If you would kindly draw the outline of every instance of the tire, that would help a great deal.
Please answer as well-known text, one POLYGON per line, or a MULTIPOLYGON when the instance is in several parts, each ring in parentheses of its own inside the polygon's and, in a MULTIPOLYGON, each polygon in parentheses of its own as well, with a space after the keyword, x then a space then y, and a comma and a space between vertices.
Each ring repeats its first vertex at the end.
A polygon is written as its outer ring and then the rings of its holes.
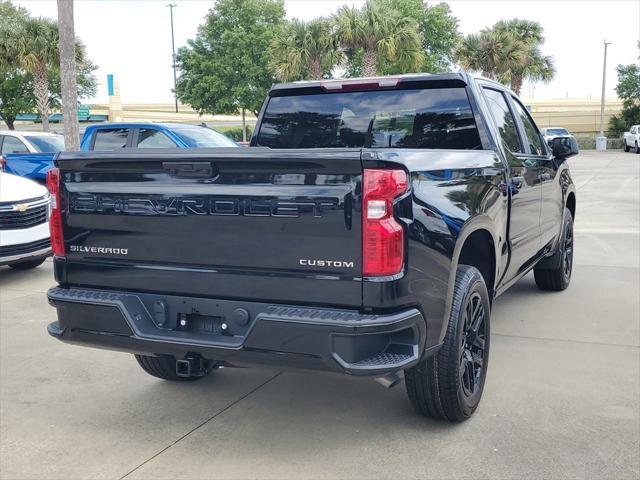
POLYGON ((206 369, 204 375, 185 377, 176 375, 176 357, 169 355, 150 356, 138 355, 136 353, 135 357, 138 363, 143 370, 150 375, 158 378, 170 381, 178 381, 182 382, 187 381, 192 381, 204 378, 215 368, 215 364, 210 361, 206 361, 206 369))
POLYGON ((534 268, 534 276, 536 284, 541 290, 552 291, 561 291, 565 289, 569 286, 572 272, 574 248, 573 219, 570 209, 565 208, 561 238, 558 246, 560 259, 558 267, 551 269, 542 269, 534 268))
POLYGON ((475 267, 462 265, 457 268, 453 299, 449 321, 443 344, 439 351, 433 356, 423 360, 415 366, 405 371, 405 383, 408 396, 417 412, 428 417, 455 422, 461 422, 470 418, 477 408, 481 398, 485 382, 488 365, 490 340, 490 303, 486 285, 482 276, 475 267))
POLYGON ((640 154, 640 145, 637 140, 635 143, 635 152, 636 154, 640 154))
POLYGON ((35 268, 41 265, 45 261, 46 257, 36 259, 24 261, 16 263, 9 264, 10 267, 17 270, 27 270, 35 268))
POLYGON ((626 141, 626 139, 623 139, 624 147, 624 152, 629 152, 631 148, 629 146, 626 141))

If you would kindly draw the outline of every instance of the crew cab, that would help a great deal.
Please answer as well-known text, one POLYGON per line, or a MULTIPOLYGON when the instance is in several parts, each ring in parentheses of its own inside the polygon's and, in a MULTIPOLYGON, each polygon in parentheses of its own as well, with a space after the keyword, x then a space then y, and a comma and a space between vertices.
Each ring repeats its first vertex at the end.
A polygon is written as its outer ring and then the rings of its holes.
POLYGON ((47 181, 55 199, 51 225, 55 277, 59 285, 48 291, 48 300, 57 310, 57 320, 48 325, 49 334, 65 342, 132 353, 144 371, 156 377, 175 381, 199 379, 221 366, 264 365, 286 368, 304 368, 375 377, 389 387, 404 378, 408 396, 419 413, 455 422, 469 418, 478 406, 486 378, 490 347, 490 319, 493 300, 533 269, 539 288, 558 291, 567 288, 571 279, 576 192, 565 158, 578 153, 575 139, 556 139, 548 146, 523 104, 511 91, 492 81, 458 73, 288 83, 274 86, 264 104, 249 148, 88 152, 60 154, 47 181))
POLYGON ((10 173, 42 182, 46 181, 46 173, 53 165, 53 159, 56 153, 64 150, 64 139, 61 135, 45 132, 32 132, 9 130, 0 132, 0 169, 10 173))
POLYGON ((95 150, 100 151, 133 148, 147 149, 152 148, 200 148, 223 147, 234 147, 239 146, 230 139, 222 134, 206 127, 196 125, 164 123, 107 123, 88 126, 85 132, 81 144, 81 150, 88 151, 95 150))
POLYGON ((640 125, 633 125, 628 132, 623 133, 623 142, 624 152, 629 152, 632 148, 636 153, 640 154, 640 125))

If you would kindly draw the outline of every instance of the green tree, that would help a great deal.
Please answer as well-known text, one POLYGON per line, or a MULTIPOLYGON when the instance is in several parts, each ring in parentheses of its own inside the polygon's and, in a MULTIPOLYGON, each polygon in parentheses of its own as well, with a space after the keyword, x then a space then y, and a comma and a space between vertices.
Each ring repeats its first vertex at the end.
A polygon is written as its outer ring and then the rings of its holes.
POLYGON ((394 64, 398 72, 419 71, 424 61, 425 56, 422 47, 418 26, 414 18, 403 16, 398 10, 385 8, 384 3, 376 0, 368 0, 361 9, 345 6, 341 7, 334 17, 337 36, 351 61, 361 56, 361 74, 365 76, 371 76, 383 73, 387 65, 394 64))
POLYGON ((623 109, 619 115, 614 115, 609 121, 609 134, 613 136, 619 136, 624 132, 628 130, 631 125, 640 124, 640 66, 636 64, 618 65, 617 69, 618 79, 618 83, 615 90, 618 96, 623 102, 623 109))
POLYGON ((274 36, 284 22, 284 6, 281 0, 219 0, 199 28, 196 38, 188 41, 188 46, 180 49, 177 55, 177 64, 181 72, 177 85, 176 92, 179 99, 201 113, 217 113, 234 114, 245 109, 257 115, 268 91, 274 80, 268 68, 269 47, 274 36))
POLYGON ((48 117, 49 113, 49 71, 59 68, 58 37, 57 25, 54 21, 44 18, 36 18, 28 17, 20 22, 0 39, 6 45, 2 48, 7 52, 10 63, 33 76, 33 91, 36 101, 36 108, 41 117, 44 131, 49 131, 48 117))
MULTIPOLYGON (((17 114, 33 112, 36 108, 36 101, 33 91, 33 76, 13 67, 0 67, 0 116, 5 122, 9 129, 14 129, 14 124, 17 114)), ((77 79, 78 99, 93 97, 97 90, 97 80, 93 72, 98 69, 91 61, 84 61, 78 65, 77 79)), ((61 93, 60 76, 58 71, 50 71, 48 80, 49 84, 49 104, 52 109, 59 109, 61 105, 61 93)))
MULTIPOLYGON (((458 19, 453 16, 447 3, 442 2, 432 5, 421 0, 375 0, 382 4, 385 9, 398 11, 402 16, 414 19, 418 26, 424 58, 424 62, 419 70, 422 72, 435 73, 449 70, 453 61, 453 52, 460 40, 460 35, 458 29, 458 19)), ((397 73, 397 68, 392 64, 386 67, 385 73, 397 73)))
POLYGON ((0 116, 12 131, 14 128, 14 123, 17 115, 21 113, 31 112, 35 107, 35 99, 32 93, 31 76, 12 68, 0 67, 0 116))
POLYGON ((524 80, 546 82, 551 80, 555 73, 552 57, 543 55, 540 48, 544 42, 543 29, 539 23, 533 21, 517 19, 501 20, 494 25, 493 30, 499 33, 511 34, 523 48, 523 54, 520 62, 510 65, 508 69, 500 75, 503 82, 510 84, 511 88, 515 93, 519 95, 524 80))
POLYGON ((512 66, 522 62, 523 46, 510 34, 488 30, 484 30, 478 33, 468 35, 462 40, 455 53, 457 60, 463 69, 480 72, 484 77, 497 80, 502 74, 512 66))
POLYGON ((514 19, 498 21, 492 28, 483 30, 476 34, 471 34, 464 38, 455 52, 456 59, 464 69, 482 72, 483 75, 509 85, 515 93, 519 94, 524 80, 535 81, 548 81, 552 79, 555 73, 552 57, 543 55, 540 48, 544 41, 543 30, 539 23, 526 20, 514 19))
POLYGON ((271 44, 269 54, 271 58, 269 65, 276 78, 281 81, 287 81, 307 79, 321 79, 330 75, 332 70, 342 59, 342 54, 332 28, 331 22, 323 17, 306 22, 295 19, 284 26, 275 36, 271 44))
MULTIPOLYGON (((28 12, 21 8, 17 8, 9 2, 0 2, 0 115, 11 129, 17 114, 31 112, 35 107, 43 120, 43 127, 48 130, 48 113, 50 107, 60 107, 60 86, 59 63, 55 62, 58 56, 57 49, 58 32, 56 23, 46 19, 28 17, 28 12), (29 39, 29 35, 44 32, 41 37, 29 39), (39 49, 47 41, 53 43, 45 48, 39 49)), ((78 41, 76 46, 78 66, 78 95, 81 99, 95 94, 97 82, 93 73, 96 69, 95 65, 87 59, 84 46, 78 41)))

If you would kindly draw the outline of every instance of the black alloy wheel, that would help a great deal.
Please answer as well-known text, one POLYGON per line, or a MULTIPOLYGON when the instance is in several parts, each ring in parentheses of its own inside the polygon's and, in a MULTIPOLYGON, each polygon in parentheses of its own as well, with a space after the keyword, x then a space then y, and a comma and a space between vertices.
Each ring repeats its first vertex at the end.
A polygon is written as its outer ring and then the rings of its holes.
POLYGON ((573 256, 573 223, 571 222, 566 226, 566 230, 564 242, 563 255, 563 271, 566 283, 568 283, 571 277, 572 272, 573 256))
POLYGON ((459 374, 463 392, 466 397, 472 397, 477 393, 484 367, 485 345, 486 338, 485 333, 485 311, 483 303, 479 293, 475 292, 469 298, 465 307, 464 328, 464 333, 461 337, 459 374))

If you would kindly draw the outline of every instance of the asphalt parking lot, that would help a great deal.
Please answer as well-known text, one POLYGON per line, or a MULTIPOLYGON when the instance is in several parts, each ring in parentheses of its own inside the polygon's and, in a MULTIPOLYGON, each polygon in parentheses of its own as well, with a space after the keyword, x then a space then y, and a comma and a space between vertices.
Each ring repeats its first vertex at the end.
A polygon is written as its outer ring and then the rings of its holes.
POLYGON ((53 282, 51 261, 32 272, 18 272, 0 266, 0 478, 26 478, 399 478, 640 478, 640 154, 584 152, 570 161, 578 195, 575 264, 571 287, 561 294, 537 291, 531 274, 495 302, 492 318, 492 353, 484 398, 476 415, 461 426, 420 418, 412 410, 402 385, 388 391, 369 379, 354 379, 331 374, 288 372, 271 369, 222 369, 200 382, 176 385, 146 376, 130 355, 65 345, 47 336, 45 327, 55 316, 43 293, 53 282))

